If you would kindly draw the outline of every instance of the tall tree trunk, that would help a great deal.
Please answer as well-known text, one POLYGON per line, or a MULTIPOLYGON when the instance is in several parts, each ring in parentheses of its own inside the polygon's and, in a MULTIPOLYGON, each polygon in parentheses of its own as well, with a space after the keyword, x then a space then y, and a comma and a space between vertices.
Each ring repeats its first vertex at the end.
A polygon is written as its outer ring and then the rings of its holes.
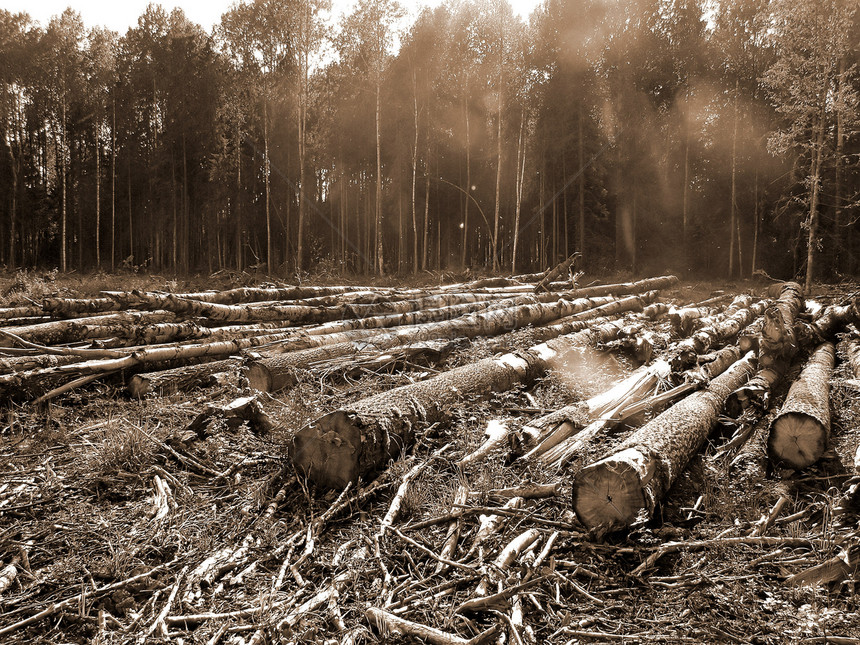
POLYGON ((112 104, 112 129, 111 174, 111 271, 115 270, 115 239, 116 217, 116 101, 114 97, 112 104))
POLYGON ((576 249, 581 255, 581 262, 585 262, 586 252, 584 247, 585 241, 585 195, 584 140, 584 121, 582 104, 580 102, 578 114, 578 166, 579 179, 578 202, 578 248, 576 249))
POLYGON ((737 152, 738 114, 738 104, 739 82, 736 78, 736 84, 733 105, 733 121, 732 142, 731 165, 731 181, 730 198, 729 253, 728 272, 729 278, 733 278, 735 274, 735 246, 737 223, 736 196, 737 152))
POLYGON ((516 195, 514 228, 513 235, 512 257, 511 268, 512 275, 516 275, 516 262, 519 237, 519 231, 522 199, 525 164, 525 152, 524 135, 526 116, 523 108, 521 115, 521 120, 517 151, 517 162, 515 184, 516 195))
POLYGON ((264 146, 264 170, 265 192, 265 213, 266 225, 267 247, 267 271, 269 275, 273 275, 273 245, 271 225, 270 192, 270 180, 269 147, 268 118, 267 99, 264 99, 263 106, 264 146))
POLYGON ((465 127, 466 125, 466 189, 468 193, 465 202, 464 211, 463 232, 461 254, 461 265, 465 267, 468 249, 469 229, 469 212, 470 200, 468 195, 471 195, 472 190, 471 181, 471 144, 470 129, 469 106, 469 83, 467 78, 464 97, 465 127))
POLYGON ((375 247, 376 255, 376 268, 378 275, 384 275, 383 241, 382 228, 382 177, 381 148, 381 79, 377 77, 376 86, 376 108, 375 112, 376 132, 376 189, 375 222, 376 243, 375 247))
POLYGON ((417 170, 419 137, 419 119, 417 89, 417 84, 415 70, 412 70, 413 94, 414 139, 412 159, 411 205, 412 211, 413 251, 413 273, 418 273, 420 265, 418 238, 418 220, 416 198, 417 170))
POLYGON ((66 109, 66 98, 63 94, 61 111, 62 117, 62 143, 61 150, 62 158, 60 166, 62 175, 61 180, 61 269, 64 274, 67 270, 67 169, 66 162, 67 154, 66 109))
POLYGON ((844 122, 842 104, 845 80, 844 75, 844 60, 840 60, 837 78, 837 103, 839 107, 836 111, 837 125, 836 130, 835 163, 834 200, 834 221, 833 268, 834 274, 839 274, 841 270, 842 244, 843 244, 841 230, 843 167, 844 141, 844 122))
POLYGON ((810 201, 809 226, 805 291, 810 293, 814 275, 814 268, 815 252, 818 240, 818 230, 819 224, 818 207, 820 187, 825 124, 825 109, 826 83, 821 94, 821 107, 819 113, 818 131, 816 137, 815 149, 813 153, 814 157, 810 201))
POLYGON ((689 141, 689 135, 685 125, 684 134, 684 177, 682 205, 682 254, 683 270, 686 275, 690 271, 689 253, 689 150, 690 146, 689 141))
POLYGON ((236 132, 236 185, 235 208, 234 216, 235 220, 236 269, 237 271, 241 271, 243 267, 242 221, 241 204, 241 141, 239 124, 237 119, 236 132))
POLYGON ((430 142, 428 137, 426 168, 425 169, 425 199, 424 208, 423 231, 423 242, 422 269, 427 271, 429 260, 429 239, 430 235, 429 224, 430 179, 429 165, 430 153, 430 142))
POLYGON ((306 201, 305 178, 306 152, 306 112, 308 71, 304 52, 300 52, 300 88, 299 95, 298 128, 299 176, 297 238, 296 263, 296 270, 300 272, 303 267, 304 249, 304 223, 306 212, 305 199, 306 201))
POLYGON ((499 269, 498 243, 499 233, 500 209, 500 190, 502 163, 502 93, 501 85, 502 83, 502 76, 500 70, 499 79, 497 115, 497 162, 495 192, 494 221, 494 226, 491 244, 493 257, 492 262, 493 271, 498 273, 499 269))
POLYGON ((101 124, 101 119, 97 117, 95 129, 95 225, 95 240, 96 266, 99 271, 101 269, 100 226, 100 218, 101 214, 100 209, 100 147, 99 128, 101 124))
POLYGON ((129 155, 127 165, 127 191, 128 213, 128 227, 129 231, 128 235, 129 239, 129 257, 133 259, 134 251, 133 224, 132 193, 131 166, 131 153, 129 149, 129 155))

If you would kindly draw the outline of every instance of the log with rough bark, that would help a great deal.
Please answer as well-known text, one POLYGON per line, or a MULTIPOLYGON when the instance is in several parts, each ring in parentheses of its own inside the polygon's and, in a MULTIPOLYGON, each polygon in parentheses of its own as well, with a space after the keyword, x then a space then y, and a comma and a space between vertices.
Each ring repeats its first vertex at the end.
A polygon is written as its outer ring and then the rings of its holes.
POLYGON ((534 287, 534 291, 537 293, 548 290, 550 283, 557 278, 567 274, 576 261, 582 255, 578 252, 576 252, 547 272, 534 287))
POLYGON ((564 407, 529 422, 520 431, 522 450, 529 450, 522 458, 527 461, 532 460, 536 461, 549 450, 576 434, 594 420, 612 411, 625 401, 638 400, 651 394, 660 381, 669 377, 671 370, 669 364, 664 361, 658 361, 651 365, 640 367, 629 376, 608 390, 585 401, 580 401, 564 407))
POLYGON ((772 422, 768 439, 768 451, 773 460, 793 468, 804 468, 816 462, 823 454, 828 444, 830 433, 830 377, 835 361, 835 346, 828 342, 822 344, 814 351, 797 380, 793 383, 777 417, 772 422))
POLYGON ((600 531, 607 531, 630 526, 640 515, 649 516, 691 459, 698 451, 715 425, 728 395, 751 376, 755 368, 755 355, 749 352, 745 357, 713 380, 707 388, 690 395, 661 414, 630 436, 610 455, 585 467, 575 475, 573 485, 573 505, 578 517, 586 527, 600 531))
POLYGON ((727 312, 732 309, 732 314, 723 317, 702 328, 690 337, 679 343, 672 350, 673 357, 669 360, 675 371, 681 371, 694 363, 697 356, 706 353, 710 348, 734 338, 746 327, 752 323, 765 309, 768 301, 760 301, 747 306, 735 305, 741 300, 737 297, 727 312))
POLYGON ((335 306, 284 305, 277 302, 269 303, 229 305, 204 302, 182 298, 169 294, 135 292, 122 300, 131 306, 140 309, 169 311, 178 315, 201 317, 214 321, 252 323, 257 322, 288 321, 294 324, 318 323, 388 314, 400 314, 456 305, 485 303, 497 299, 497 296, 480 294, 438 294, 407 300, 401 300, 370 304, 346 304, 335 306))
POLYGON ((379 469, 414 443, 418 431, 425 425, 445 419, 452 405, 466 397, 485 396, 493 392, 508 390, 517 385, 531 383, 548 370, 551 364, 563 366, 567 354, 582 347, 574 336, 555 339, 520 352, 487 359, 459 367, 426 380, 404 386, 372 396, 325 415, 305 427, 294 437, 291 452, 294 465, 310 479, 322 486, 337 488, 379 469))
POLYGON ((762 367, 770 367, 778 361, 790 361, 799 348, 794 328, 795 320, 804 307, 802 286, 795 282, 785 282, 779 288, 779 296, 765 311, 759 346, 759 360, 762 367))
POLYGON ((251 386, 259 391, 274 392, 296 385, 296 370, 307 369, 314 363, 353 355, 372 344, 381 352, 397 346, 421 340, 430 340, 438 338, 472 338, 478 336, 490 336, 512 330, 526 325, 547 322, 579 311, 583 311, 608 302, 609 297, 569 301, 562 299, 547 303, 535 302, 485 311, 420 326, 398 327, 369 339, 332 345, 309 350, 264 355, 250 359, 245 368, 245 374, 251 386))
MULTIPOLYGON (((647 388, 642 388, 642 392, 632 392, 630 397, 617 396, 610 407, 592 419, 583 429, 544 451, 536 451, 534 458, 537 463, 545 467, 560 468, 581 454, 601 436, 609 430, 632 418, 648 412, 661 411, 669 404, 684 396, 707 385, 712 379, 721 374, 740 358, 741 353, 736 347, 727 347, 713 354, 701 365, 684 373, 681 379, 681 384, 667 391, 648 394, 647 388)), ((659 376, 670 371, 668 364, 663 361, 659 361, 649 368, 659 376)), ((613 388, 604 395, 612 396, 613 388)))
POLYGON ((854 333, 847 341, 847 347, 846 349, 849 365, 855 379, 860 379, 860 335, 854 333))
MULTIPOLYGON (((165 311, 154 311, 150 312, 121 312, 75 319, 50 321, 30 325, 0 328, 0 331, 8 332, 31 342, 46 345, 54 345, 101 338, 108 338, 116 336, 133 337, 140 325, 166 322, 175 320, 175 314, 165 311)), ((0 347, 12 347, 15 343, 7 337, 0 335, 0 347)))
POLYGON ((240 358, 230 358, 193 365, 187 365, 165 370, 136 374, 129 379, 127 388, 130 395, 137 398, 153 393, 161 396, 165 396, 179 392, 188 391, 197 387, 202 387, 213 383, 216 375, 226 373, 237 373, 241 362, 240 358))
POLYGON ((788 366, 783 361, 774 366, 760 369, 754 377, 731 394, 726 403, 726 411, 730 417, 737 418, 752 405, 762 409, 769 407, 771 391, 775 385, 783 376, 788 366))

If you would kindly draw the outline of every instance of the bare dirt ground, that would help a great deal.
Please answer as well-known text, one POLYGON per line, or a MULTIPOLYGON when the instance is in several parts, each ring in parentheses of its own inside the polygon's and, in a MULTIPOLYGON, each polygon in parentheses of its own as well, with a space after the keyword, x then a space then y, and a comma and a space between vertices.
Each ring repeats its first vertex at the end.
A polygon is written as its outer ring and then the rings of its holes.
MULTIPOLYGON (((612 642, 637 643, 860 643, 860 603, 855 593, 856 553, 838 581, 808 586, 788 585, 787 577, 832 559, 855 542, 857 517, 833 513, 851 477, 860 430, 860 403, 841 359, 832 380, 833 452, 807 471, 788 473, 731 464, 738 451, 720 452, 736 428, 728 418, 680 478, 652 522, 598 540, 588 535, 571 510, 570 483, 573 473, 609 444, 603 444, 557 473, 525 469, 502 452, 470 468, 454 463, 481 443, 489 419, 517 423, 604 390, 636 366, 628 355, 608 353, 577 371, 550 375, 531 388, 466 402, 451 411, 451 422, 428 428, 417 445, 378 477, 341 492, 315 489, 294 473, 287 451, 290 436, 310 420, 341 405, 495 353, 529 347, 529 329, 469 343, 438 366, 364 375, 336 385, 307 374, 293 390, 261 399, 266 412, 279 424, 274 430, 217 419, 192 425, 199 412, 249 394, 239 378, 186 394, 132 400, 123 389, 123 375, 89 384, 40 406, 7 401, 0 431, 0 568, 13 562, 17 575, 0 597, 0 643, 256 642, 337 643, 416 642, 380 628, 367 616, 372 607, 437 630, 426 642, 478 642, 547 643, 612 642), (507 501, 497 490, 526 483, 561 483, 558 496, 531 500, 499 517, 497 532, 466 557, 483 520, 507 501), (502 547, 531 528, 536 536, 528 553, 504 572, 492 564, 502 547), (456 521, 451 512, 460 485, 470 490, 459 519, 461 549, 445 564, 438 557, 456 521), (404 476, 419 465, 391 531, 379 529, 404 476), (473 612, 467 604, 484 578, 490 591, 519 589, 473 612), (788 498, 761 540, 749 536, 781 497, 788 498), (644 571, 636 568, 662 549, 666 552, 644 571)), ((117 285, 112 277, 60 281, 31 274, 16 290, 12 275, 0 282, 6 306, 57 293, 88 295, 117 285)), ((683 303, 704 299, 713 289, 762 292, 761 284, 687 284, 661 294, 661 300, 683 303)), ((192 289, 194 283, 131 276, 122 288, 192 289)), ((826 304, 854 291, 855 285, 821 288, 813 297, 826 304)), ((619 441, 631 428, 623 428, 605 441, 619 441)))

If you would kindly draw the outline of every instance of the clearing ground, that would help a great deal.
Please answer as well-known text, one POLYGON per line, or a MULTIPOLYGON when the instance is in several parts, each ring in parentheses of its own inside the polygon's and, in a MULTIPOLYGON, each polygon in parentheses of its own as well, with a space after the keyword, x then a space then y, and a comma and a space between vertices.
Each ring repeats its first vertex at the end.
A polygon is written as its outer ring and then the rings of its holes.
MULTIPOLYGON (((829 380, 830 442, 814 465, 793 471, 766 458, 767 429, 819 339, 799 338, 785 376, 735 418, 722 409, 704 444, 673 478, 667 494, 625 527, 585 527, 572 506, 574 476, 612 451, 662 410, 719 377, 701 372, 723 347, 740 346, 728 362, 741 364, 746 341, 757 347, 762 309, 780 298, 761 283, 683 283, 664 288, 631 311, 604 315, 582 313, 610 303, 598 295, 564 327, 551 316, 529 325, 512 322, 494 332, 433 337, 426 327, 500 308, 556 306, 560 296, 543 296, 542 304, 498 303, 507 298, 533 298, 534 282, 473 282, 445 290, 439 283, 398 287, 387 284, 273 298, 265 304, 205 306, 199 291, 240 287, 230 275, 185 282, 142 277, 72 279, 22 273, 0 280, 6 317, 1 351, 3 419, 0 442, 0 641, 7 643, 163 642, 208 643, 464 643, 723 642, 752 643, 860 643, 860 608, 854 588, 858 564, 857 519, 846 493, 853 482, 860 425, 857 375, 850 370, 853 327, 835 326, 836 359, 829 380), (397 444, 376 467, 358 465, 359 479, 332 490, 296 465, 295 436, 334 410, 368 412, 368 398, 511 352, 521 358, 543 341, 562 354, 489 395, 487 386, 439 396, 441 411, 398 409, 384 430, 397 444), (606 425, 556 460, 525 455, 538 441, 522 428, 563 406, 590 401, 634 374, 642 360, 671 362, 673 367, 636 398, 642 408, 606 425), (252 388, 248 368, 279 344, 317 337, 316 326, 390 315, 404 300, 416 303, 403 311, 461 307, 427 317, 402 334, 425 344, 355 334, 352 350, 290 366, 286 385, 252 388), (255 337, 269 340, 190 360, 180 354, 153 363, 159 370, 191 367, 196 376, 134 396, 128 388, 151 369, 146 357, 155 345, 177 348, 255 337), (725 328, 679 363, 685 337, 728 321, 732 306, 751 321, 740 335, 725 328), (704 327, 674 328, 666 307, 641 311, 647 302, 679 306, 707 302, 704 327), (72 312, 50 298, 105 302, 72 312), (662 403, 653 396, 685 383, 694 385, 662 403), (84 317, 122 313, 131 318, 82 323, 84 317), (300 332, 282 322, 302 315, 300 332), (580 335, 602 328, 614 338, 580 335), (488 296, 483 300, 450 296, 465 293, 488 296), (202 376, 210 358, 223 362, 202 376), (556 344, 579 334, 573 348, 556 344), (60 333, 46 323, 69 322, 60 333)), ((797 313, 798 324, 814 325, 830 305, 849 305, 857 285, 819 287, 797 313)))

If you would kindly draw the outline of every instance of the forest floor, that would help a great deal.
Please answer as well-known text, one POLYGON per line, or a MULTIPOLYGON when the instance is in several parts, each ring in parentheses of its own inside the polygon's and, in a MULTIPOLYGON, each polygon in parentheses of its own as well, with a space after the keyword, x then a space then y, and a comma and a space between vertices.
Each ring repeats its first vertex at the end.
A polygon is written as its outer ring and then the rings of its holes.
MULTIPOLYGON (((362 482, 344 493, 314 489, 295 474, 287 453, 290 436, 309 421, 344 404, 468 362, 531 345, 529 328, 488 339, 475 339, 432 368, 366 374, 340 384, 305 376, 294 389, 260 399, 277 426, 271 431, 218 419, 191 426, 201 411, 249 394, 239 378, 186 394, 130 399, 120 377, 88 384, 40 406, 6 402, 0 424, 0 568, 14 561, 19 574, 0 598, 0 643, 260 642, 335 643, 416 642, 409 637, 380 633, 366 616, 372 607, 438 630, 428 642, 466 643, 497 625, 484 642, 543 643, 798 643, 860 643, 860 598, 855 593, 854 572, 831 584, 788 586, 787 577, 838 556, 857 532, 857 519, 832 513, 852 474, 854 452, 860 439, 860 397, 849 381, 844 360, 838 360, 832 383, 833 452, 803 473, 733 468, 732 453, 720 454, 736 426, 727 418, 675 484, 656 519, 633 530, 593 539, 571 512, 570 483, 573 473, 597 454, 584 454, 559 473, 530 469, 500 453, 472 467, 456 466, 457 459, 478 447, 490 419, 515 424, 607 389, 636 366, 624 353, 601 353, 601 360, 541 379, 535 386, 460 404, 447 422, 430 428, 415 447, 372 482, 362 482), (473 542, 483 516, 504 505, 504 487, 561 482, 558 496, 530 500, 503 515, 496 532, 470 556, 445 565, 436 559, 447 539, 457 487, 471 491, 459 519, 462 546, 473 542), (502 574, 490 564, 504 545, 531 528, 539 535, 530 555, 502 574), (521 583, 521 591, 475 612, 462 607, 485 575, 506 589, 521 583), (380 524, 403 477, 418 464, 393 530, 380 531, 380 524), (788 500, 762 540, 748 538, 781 496, 788 500), (680 542, 645 571, 633 571, 663 545, 680 542), (532 565, 548 545, 544 561, 532 565)), ((91 295, 108 288, 192 289, 237 286, 232 278, 181 281, 141 276, 64 278, 31 275, 0 279, 3 306, 49 295, 91 295)), ((686 303, 704 299, 714 290, 763 292, 762 284, 687 283, 661 293, 661 301, 686 303)), ((820 288, 812 295, 824 305, 859 288, 849 284, 820 288)), ((624 427, 609 439, 616 442, 630 429, 624 427)))

